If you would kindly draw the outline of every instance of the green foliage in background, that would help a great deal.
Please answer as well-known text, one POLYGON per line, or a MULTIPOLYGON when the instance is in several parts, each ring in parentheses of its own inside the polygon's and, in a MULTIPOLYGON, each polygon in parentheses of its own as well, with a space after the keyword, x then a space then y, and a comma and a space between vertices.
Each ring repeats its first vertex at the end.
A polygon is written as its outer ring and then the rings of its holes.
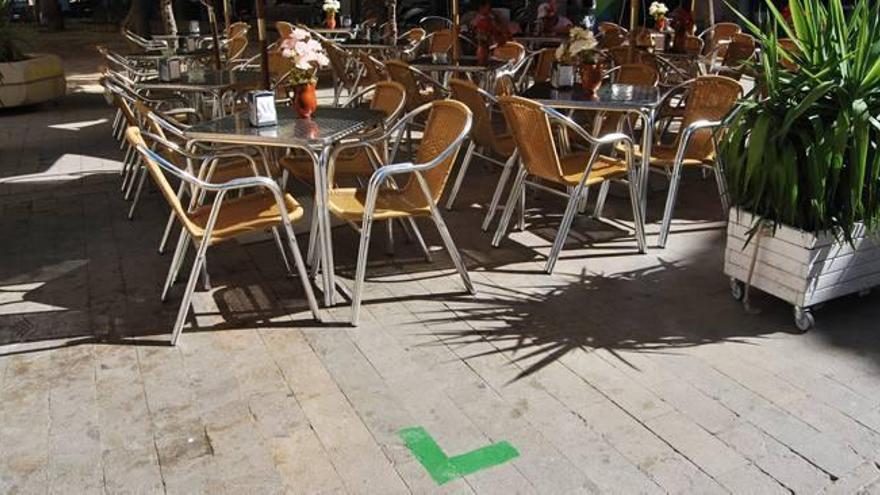
POLYGON ((791 20, 789 24, 769 0, 768 8, 774 15, 769 26, 763 30, 739 16, 763 45, 760 61, 755 64, 756 88, 751 97, 742 101, 720 146, 720 153, 726 167, 732 203, 773 224, 781 223, 815 233, 828 232, 850 241, 855 227, 861 221, 874 233, 880 225, 880 111, 880 3, 876 0, 857 0, 850 14, 845 13, 841 0, 790 0, 791 20), (796 49, 784 50, 778 41, 781 36, 795 41, 796 49), (794 71, 787 70, 778 63, 784 57, 799 68, 794 71))
POLYGON ((0 0, 0 63, 5 63, 23 60, 25 57, 18 46, 18 38, 10 21, 12 0, 0 0))

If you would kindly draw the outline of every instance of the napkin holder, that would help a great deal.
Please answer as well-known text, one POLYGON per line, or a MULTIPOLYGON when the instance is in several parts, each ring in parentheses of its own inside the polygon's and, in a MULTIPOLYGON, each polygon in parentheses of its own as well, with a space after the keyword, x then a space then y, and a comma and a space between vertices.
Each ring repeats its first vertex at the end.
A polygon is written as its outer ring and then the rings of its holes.
POLYGON ((188 24, 188 32, 191 34, 199 34, 200 32, 200 21, 196 20, 190 20, 188 24))
POLYGON ((271 91, 249 91, 246 98, 248 104, 249 114, 249 121, 252 126, 259 127, 271 126, 277 124, 277 116, 275 104, 275 94, 271 91))
POLYGON ((555 88, 563 88, 572 87, 574 83, 574 67, 570 65, 555 65, 551 75, 551 86, 555 88))
POLYGON ((177 58, 166 58, 159 60, 158 65, 159 79, 165 82, 174 81, 180 78, 181 74, 181 61, 177 58))

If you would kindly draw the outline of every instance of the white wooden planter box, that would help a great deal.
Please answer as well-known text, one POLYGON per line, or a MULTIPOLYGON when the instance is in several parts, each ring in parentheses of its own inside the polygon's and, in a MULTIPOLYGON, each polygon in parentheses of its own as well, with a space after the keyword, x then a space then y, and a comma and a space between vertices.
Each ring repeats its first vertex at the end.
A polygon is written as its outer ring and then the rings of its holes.
MULTIPOLYGON (((752 286, 792 304, 795 308, 795 320, 799 329, 806 330, 814 324, 810 307, 845 295, 866 291, 880 284, 880 238, 866 236, 862 226, 854 234, 854 245, 836 240, 829 234, 817 235, 786 226, 778 226, 773 235, 766 235, 761 238, 751 282, 752 286)), ((749 212, 731 208, 727 232, 727 245, 725 253, 724 273, 731 278, 734 297, 741 297, 742 283, 749 279, 749 272, 757 244, 755 236, 747 245, 748 232, 754 224, 755 219, 749 212)))
POLYGON ((22 61, 0 64, 0 106, 6 108, 40 103, 57 99, 63 97, 66 91, 66 82, 60 58, 56 55, 46 54, 28 54, 28 58, 22 61))

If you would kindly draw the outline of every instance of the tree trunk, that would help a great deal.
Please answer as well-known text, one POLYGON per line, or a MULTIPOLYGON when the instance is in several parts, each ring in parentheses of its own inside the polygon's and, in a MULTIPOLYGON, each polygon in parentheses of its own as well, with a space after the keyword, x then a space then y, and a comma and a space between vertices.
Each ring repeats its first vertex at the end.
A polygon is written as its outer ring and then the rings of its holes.
POLYGON ((161 0, 161 5, 160 10, 165 33, 169 35, 177 35, 178 32, 176 20, 174 15, 173 4, 173 0, 161 0))
POLYGON ((64 21, 58 0, 41 0, 39 3, 41 22, 46 28, 52 31, 59 31, 64 29, 64 21))
POLYGON ((149 26, 147 2, 151 0, 131 0, 130 6, 127 14, 121 23, 121 27, 128 29, 142 36, 149 36, 149 26))
POLYGON ((388 21, 387 30, 388 42, 394 44, 398 37, 397 10, 397 0, 386 0, 386 12, 388 21))

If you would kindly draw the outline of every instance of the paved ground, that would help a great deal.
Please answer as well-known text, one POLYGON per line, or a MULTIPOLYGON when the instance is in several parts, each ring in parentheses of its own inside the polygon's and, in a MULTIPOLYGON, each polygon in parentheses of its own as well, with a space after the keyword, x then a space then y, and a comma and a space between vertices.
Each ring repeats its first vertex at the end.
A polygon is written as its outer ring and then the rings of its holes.
MULTIPOLYGON (((165 345, 182 288, 164 305, 157 298, 169 259, 155 252, 166 210, 158 194, 149 193, 134 221, 126 220, 118 189, 120 153, 109 137, 110 112, 100 95, 81 91, 54 105, 0 114, 0 493, 197 493, 590 493, 595 492, 880 493, 880 295, 831 302, 818 312, 818 328, 805 335, 793 334, 789 306, 756 293, 753 314, 731 299, 721 270, 723 238, 711 182, 688 176, 669 249, 638 256, 627 232, 581 217, 553 277, 540 270, 563 206, 545 195, 530 201, 527 233, 515 233, 496 250, 478 227, 495 173, 477 166, 456 211, 446 215, 480 294, 465 297, 448 259, 438 251, 434 264, 423 263, 413 245, 401 243, 392 259, 375 246, 362 326, 350 329, 345 305, 327 311, 324 325, 310 322, 297 281, 285 277, 272 243, 220 245, 208 256, 214 290, 195 294, 196 315, 175 349, 165 345), (397 431, 422 425, 451 456, 505 439, 521 454, 511 462, 438 486, 405 447, 397 431)), ((333 233, 342 277, 352 276, 356 235, 340 227, 333 233)), ((651 243, 655 243, 662 194, 653 194, 651 243)), ((626 201, 617 197, 608 210, 626 220, 626 201)))

